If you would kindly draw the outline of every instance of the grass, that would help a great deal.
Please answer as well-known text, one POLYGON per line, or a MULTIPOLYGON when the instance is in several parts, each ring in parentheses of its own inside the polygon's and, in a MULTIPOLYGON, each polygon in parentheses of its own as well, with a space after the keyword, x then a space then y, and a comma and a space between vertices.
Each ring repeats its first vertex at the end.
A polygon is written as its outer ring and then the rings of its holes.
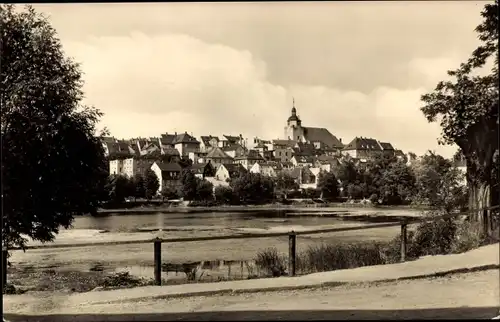
MULTIPOLYGON (((388 242, 362 242, 349 244, 345 243, 311 245, 304 251, 298 253, 296 259, 296 273, 301 274, 354 268, 375 265, 392 264, 400 261, 400 235, 388 242)), ((476 223, 464 222, 457 220, 440 220, 433 222, 420 224, 417 228, 407 234, 407 251, 406 260, 413 260, 426 255, 431 255, 461 253, 489 244, 498 242, 499 230, 498 226, 487 238, 481 232, 481 227, 476 223)), ((267 277, 278 277, 288 274, 288 255, 279 253, 276 248, 272 247, 258 252, 255 259, 258 269, 267 277)))

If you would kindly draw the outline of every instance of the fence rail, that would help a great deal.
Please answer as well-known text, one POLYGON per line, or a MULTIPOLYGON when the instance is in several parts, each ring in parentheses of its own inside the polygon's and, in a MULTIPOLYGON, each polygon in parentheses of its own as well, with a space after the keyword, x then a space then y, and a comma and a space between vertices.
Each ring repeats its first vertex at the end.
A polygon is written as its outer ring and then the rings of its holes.
MULTIPOLYGON (((406 258, 407 248, 407 229, 408 225, 453 218, 461 216, 468 216, 482 212, 483 218, 483 232, 488 233, 492 227, 492 223, 486 220, 488 211, 499 209, 500 205, 490 207, 464 212, 453 213, 439 216, 407 219, 402 221, 378 224, 372 224, 361 226, 311 230, 294 232, 296 231, 273 233, 251 234, 228 235, 199 237, 175 238, 158 238, 143 240, 139 240, 107 242, 49 245, 28 246, 23 249, 45 249, 68 248, 100 246, 124 245, 154 243, 154 276, 156 285, 161 285, 161 249, 162 243, 173 243, 220 240, 239 239, 260 238, 281 237, 288 236, 289 243, 288 270, 289 276, 295 276, 296 270, 296 235, 308 235, 352 231, 401 226, 401 261, 404 262, 406 258)), ((2 250, 3 286, 7 278, 7 248, 2 250)), ((16 247, 9 250, 21 250, 22 248, 16 247)))

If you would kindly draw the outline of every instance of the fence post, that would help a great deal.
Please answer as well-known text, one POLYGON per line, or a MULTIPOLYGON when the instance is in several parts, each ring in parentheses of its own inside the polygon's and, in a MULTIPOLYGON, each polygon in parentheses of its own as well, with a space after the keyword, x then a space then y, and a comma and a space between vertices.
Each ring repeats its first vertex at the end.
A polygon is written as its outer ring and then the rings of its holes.
POLYGON ((401 250, 400 248, 401 254, 401 262, 405 262, 406 258, 407 248, 407 223, 402 223, 401 226, 401 250))
POLYGON ((161 269, 162 271, 161 262, 161 245, 162 241, 161 239, 157 237, 154 241, 154 271, 155 285, 161 286, 161 269))
POLYGON ((289 247, 288 268, 289 276, 295 276, 296 270, 296 235, 294 231, 292 230, 289 234, 289 247))
POLYGON ((7 278, 8 260, 8 252, 6 247, 2 248, 2 294, 5 290, 5 288, 7 284, 7 278))

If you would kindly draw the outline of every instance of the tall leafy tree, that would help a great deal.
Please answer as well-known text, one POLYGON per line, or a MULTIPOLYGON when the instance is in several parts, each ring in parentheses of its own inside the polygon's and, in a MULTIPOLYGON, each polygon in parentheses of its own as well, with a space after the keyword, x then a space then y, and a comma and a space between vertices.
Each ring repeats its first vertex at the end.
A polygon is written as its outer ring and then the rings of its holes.
POLYGON ((430 206, 434 209, 439 209, 448 212, 465 207, 464 200, 467 195, 462 183, 463 174, 454 166, 452 162, 430 151, 422 156, 421 160, 414 165, 414 170, 416 181, 416 192, 413 197, 413 201, 418 204, 426 204, 430 206))
POLYGON ((196 179, 197 179, 193 173, 193 172, 188 169, 184 169, 182 172, 181 177, 181 182, 180 195, 186 200, 192 200, 196 199, 197 187, 198 184, 196 179))
POLYGON ((276 189, 281 192, 284 193, 286 199, 287 193, 288 191, 297 189, 300 187, 299 186, 295 180, 288 172, 284 171, 280 171, 277 175, 275 182, 276 189))
POLYGON ((415 190, 415 178, 414 174, 403 160, 390 163, 383 172, 380 180, 379 192, 379 196, 384 204, 397 205, 405 203, 411 200, 415 190))
POLYGON ((131 195, 130 180, 126 176, 122 175, 113 175, 109 177, 107 187, 109 194, 109 198, 112 202, 116 203, 120 203, 124 202, 125 198, 131 195))
POLYGON ((145 195, 148 200, 150 199, 157 194, 158 191, 160 186, 159 180, 157 176, 154 172, 153 170, 149 169, 145 172, 144 181, 145 195))
POLYGON ((201 180, 203 179, 196 178, 197 183, 196 190, 196 199, 205 201, 209 200, 213 200, 214 196, 213 194, 214 192, 214 188, 212 183, 206 180, 201 180))
POLYGON ((275 188, 273 180, 271 178, 255 173, 251 173, 249 172, 231 181, 231 186, 233 190, 235 197, 240 201, 244 203, 255 203, 257 204, 264 203, 270 200, 274 199, 274 188, 275 188))
POLYGON ((337 197, 338 197, 338 183, 337 179, 333 173, 331 172, 326 172, 322 171, 319 175, 318 184, 318 189, 319 191, 320 189, 322 198, 324 198, 328 200, 331 200, 337 197))
MULTIPOLYGON (((486 4, 482 13, 483 21, 476 29, 481 45, 472 53, 471 57, 456 70, 448 71, 451 80, 439 82, 433 92, 422 96, 423 105, 421 109, 429 122, 439 121, 442 129, 440 144, 457 144, 464 155, 467 165, 467 180, 469 192, 469 208, 478 209, 491 206, 492 196, 499 194, 491 189, 491 184, 498 178, 492 178, 494 163, 494 156, 498 147, 498 106, 499 102, 498 73, 498 0, 494 2, 486 4), (493 67, 488 71, 487 64, 492 58, 494 59, 493 67)), ((480 212, 475 216, 476 221, 481 221, 482 217, 480 212)))
POLYGON ((100 139, 96 134, 96 124, 102 115, 98 110, 81 105, 83 80, 77 64, 65 56, 55 30, 51 26, 47 19, 28 6, 22 12, 11 5, 0 5, 0 102, 2 109, 1 126, 2 152, 1 169, 2 235, 5 244, 25 246, 26 237, 41 241, 52 241, 61 227, 69 227, 75 216, 96 212, 99 195, 106 182, 107 168, 100 139))
POLYGON ((140 174, 136 174, 133 178, 132 180, 134 189, 134 194, 133 194, 135 198, 145 198, 145 182, 144 177, 140 174))

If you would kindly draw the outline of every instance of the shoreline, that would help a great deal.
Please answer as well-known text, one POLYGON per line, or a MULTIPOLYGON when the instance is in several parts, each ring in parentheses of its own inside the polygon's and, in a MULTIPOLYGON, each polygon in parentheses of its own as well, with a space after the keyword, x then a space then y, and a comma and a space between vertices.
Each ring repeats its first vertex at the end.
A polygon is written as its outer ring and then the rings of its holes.
POLYGON ((123 215, 146 215, 162 213, 178 213, 193 214, 234 212, 238 213, 273 212, 284 213, 284 217, 293 218, 318 217, 333 218, 345 221, 358 221, 375 223, 386 222, 395 222, 423 217, 422 209, 407 207, 383 207, 361 206, 354 206, 337 204, 319 207, 298 205, 273 205, 251 206, 231 206, 197 207, 179 206, 171 207, 151 207, 124 209, 100 209, 95 217, 104 217, 112 215, 120 216, 123 215), (401 214, 397 214, 398 210, 404 212, 401 214), (359 211, 365 211, 365 213, 359 213, 359 211), (354 214, 352 210, 356 211, 354 214))
MULTIPOLYGON (((228 205, 218 206, 164 206, 142 207, 126 208, 104 209, 98 209, 97 216, 111 214, 148 214, 164 212, 165 213, 172 213, 176 212, 183 213, 227 212, 244 212, 267 211, 287 211, 291 210, 299 212, 321 212, 334 211, 330 208, 335 208, 342 212, 347 212, 352 209, 353 210, 381 211, 388 210, 392 211, 399 210, 406 210, 423 211, 427 210, 423 208, 404 206, 369 206, 342 204, 337 204, 333 203, 320 206, 315 204, 311 205, 303 205, 299 204, 289 205, 274 205, 270 204, 264 205, 244 205, 232 206, 228 205)), ((90 214, 86 216, 92 216, 90 214)))

